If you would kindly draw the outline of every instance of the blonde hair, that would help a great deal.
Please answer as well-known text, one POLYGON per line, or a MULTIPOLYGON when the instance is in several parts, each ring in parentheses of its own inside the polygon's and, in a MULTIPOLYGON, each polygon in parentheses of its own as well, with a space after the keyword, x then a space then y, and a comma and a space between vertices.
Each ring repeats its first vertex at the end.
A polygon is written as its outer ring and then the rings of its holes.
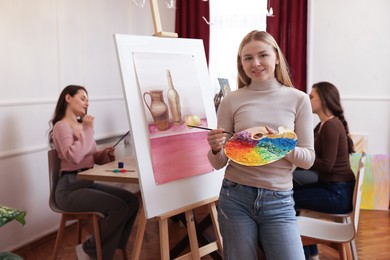
POLYGON ((250 84, 251 80, 244 71, 241 59, 241 54, 243 47, 252 41, 261 41, 271 46, 272 46, 279 61, 275 69, 275 76, 278 81, 282 84, 289 87, 293 87, 293 84, 289 74, 288 65, 282 52, 280 48, 275 40, 268 32, 262 31, 253 30, 246 35, 242 40, 238 50, 237 59, 237 64, 238 74, 237 78, 238 84, 238 88, 241 88, 250 84))

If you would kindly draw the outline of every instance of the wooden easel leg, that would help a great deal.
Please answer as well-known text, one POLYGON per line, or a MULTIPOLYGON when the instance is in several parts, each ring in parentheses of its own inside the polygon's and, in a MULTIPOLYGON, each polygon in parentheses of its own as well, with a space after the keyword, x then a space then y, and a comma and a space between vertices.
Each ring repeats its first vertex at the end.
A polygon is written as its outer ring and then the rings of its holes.
POLYGON ((219 229, 217 218, 216 202, 217 198, 212 198, 212 199, 205 201, 200 202, 195 205, 190 205, 184 208, 167 213, 158 217, 159 221, 160 239, 161 260, 169 260, 170 258, 169 244, 168 225, 168 219, 173 216, 175 216, 184 212, 185 213, 187 229, 191 252, 175 258, 175 260, 199 260, 204 256, 218 250, 222 253, 222 241, 219 229), (193 210, 197 208, 207 204, 210 211, 210 215, 213 223, 215 234, 216 232, 217 241, 210 243, 199 248, 198 238, 195 223, 194 214, 193 210))
POLYGON ((194 217, 193 210, 187 210, 185 213, 188 233, 191 251, 191 255, 192 259, 200 259, 199 245, 198 244, 196 229, 194 221, 194 217))
POLYGON ((159 220, 159 224, 160 240, 160 245, 161 259, 164 260, 168 260, 170 259, 169 244, 168 224, 168 219, 166 218, 164 218, 159 220))
POLYGON ((150 0, 151 11, 152 15, 155 32, 154 36, 167 37, 177 38, 179 34, 171 32, 166 32, 162 31, 162 28, 160 15, 158 5, 158 1, 156 0, 150 0))
POLYGON ((144 213, 144 209, 142 206, 140 209, 139 216, 138 227, 135 239, 135 241, 131 258, 133 260, 137 260, 139 259, 143 241, 147 220, 144 213))
POLYGON ((216 203, 217 202, 213 202, 208 205, 210 214, 212 221, 216 237, 217 241, 217 244, 220 251, 220 253, 223 257, 223 248, 222 237, 220 231, 217 214, 216 203))
POLYGON ((157 0, 150 0, 151 9, 152 13, 153 22, 155 31, 156 34, 163 31, 162 30, 160 15, 159 11, 158 4, 157 0))

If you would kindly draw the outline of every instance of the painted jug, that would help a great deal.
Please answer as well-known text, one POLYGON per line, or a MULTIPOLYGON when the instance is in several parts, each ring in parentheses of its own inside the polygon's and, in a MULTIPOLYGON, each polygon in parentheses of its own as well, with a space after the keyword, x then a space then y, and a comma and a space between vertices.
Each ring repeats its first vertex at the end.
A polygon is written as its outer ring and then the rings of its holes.
POLYGON ((152 91, 145 92, 143 95, 143 99, 151 114, 155 124, 158 130, 163 131, 168 129, 169 127, 169 119, 168 108, 164 100, 163 94, 163 90, 150 90, 152 91), (146 95, 149 95, 151 100, 150 99, 150 104, 148 103, 146 99, 146 95))

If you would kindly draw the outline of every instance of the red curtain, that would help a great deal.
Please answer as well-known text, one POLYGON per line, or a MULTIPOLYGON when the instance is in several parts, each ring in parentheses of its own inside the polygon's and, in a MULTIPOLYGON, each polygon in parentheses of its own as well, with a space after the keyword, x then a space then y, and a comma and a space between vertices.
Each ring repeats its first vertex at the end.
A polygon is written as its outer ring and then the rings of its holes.
POLYGON ((298 89, 306 92, 307 86, 307 82, 306 78, 307 72, 307 0, 296 0, 292 1, 288 0, 269 0, 268 8, 272 6, 274 15, 273 17, 267 17, 267 31, 275 38, 284 54, 289 65, 290 71, 294 85, 298 89))
POLYGON ((175 30, 180 38, 185 38, 202 39, 204 44, 205 51, 207 63, 209 59, 209 37, 210 33, 209 26, 202 17, 205 17, 208 22, 210 20, 210 16, 209 1, 193 0, 176 0, 176 11, 175 30))

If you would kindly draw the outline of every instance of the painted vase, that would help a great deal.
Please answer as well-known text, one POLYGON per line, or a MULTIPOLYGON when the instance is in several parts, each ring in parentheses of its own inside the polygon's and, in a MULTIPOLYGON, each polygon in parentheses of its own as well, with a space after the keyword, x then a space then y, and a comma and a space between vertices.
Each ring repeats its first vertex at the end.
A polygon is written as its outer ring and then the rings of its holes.
POLYGON ((144 101, 149 110, 151 114, 155 124, 158 130, 163 131, 168 129, 169 127, 169 119, 168 108, 164 101, 163 94, 163 90, 152 90, 144 93, 143 96, 144 101), (145 96, 149 95, 151 100, 150 101, 150 105, 147 101, 145 96))

